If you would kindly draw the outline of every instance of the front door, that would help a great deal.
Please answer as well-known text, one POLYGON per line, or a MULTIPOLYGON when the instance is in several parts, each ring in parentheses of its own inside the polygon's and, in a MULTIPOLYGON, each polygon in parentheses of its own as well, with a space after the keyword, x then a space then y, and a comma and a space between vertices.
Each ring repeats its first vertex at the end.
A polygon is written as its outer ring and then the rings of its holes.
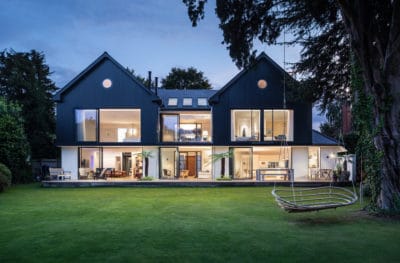
POLYGON ((189 170, 189 176, 195 177, 196 175, 196 156, 188 156, 187 159, 187 170, 189 170))

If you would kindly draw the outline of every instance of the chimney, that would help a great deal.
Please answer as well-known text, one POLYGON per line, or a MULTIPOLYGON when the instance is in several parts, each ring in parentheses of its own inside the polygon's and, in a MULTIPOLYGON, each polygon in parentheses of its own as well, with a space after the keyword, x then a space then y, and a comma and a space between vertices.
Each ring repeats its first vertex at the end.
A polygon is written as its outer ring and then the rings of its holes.
POLYGON ((151 84, 152 76, 152 72, 150 71, 148 71, 148 87, 151 91, 151 84))
POLYGON ((158 77, 155 77, 155 94, 158 95, 158 77))

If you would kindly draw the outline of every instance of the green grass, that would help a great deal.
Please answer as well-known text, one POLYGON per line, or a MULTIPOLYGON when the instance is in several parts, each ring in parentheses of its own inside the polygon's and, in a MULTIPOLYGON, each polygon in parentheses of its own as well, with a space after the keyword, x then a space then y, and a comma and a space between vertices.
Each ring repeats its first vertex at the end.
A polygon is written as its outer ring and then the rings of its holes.
POLYGON ((302 214, 288 214, 279 209, 270 194, 271 188, 261 187, 247 188, 96 188, 74 189, 44 189, 35 184, 14 187, 0 195, 0 262, 189 262, 400 262, 400 222, 395 220, 371 217, 359 212, 361 206, 355 205, 341 209, 302 214))

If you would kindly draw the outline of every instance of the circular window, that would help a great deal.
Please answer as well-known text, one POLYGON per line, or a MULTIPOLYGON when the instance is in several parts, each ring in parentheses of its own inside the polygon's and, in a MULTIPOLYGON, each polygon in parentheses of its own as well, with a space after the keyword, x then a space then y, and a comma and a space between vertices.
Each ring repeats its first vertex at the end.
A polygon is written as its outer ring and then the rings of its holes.
POLYGON ((102 83, 103 87, 106 88, 110 88, 112 85, 112 81, 111 80, 107 78, 108 79, 104 79, 102 83))
POLYGON ((263 79, 261 79, 257 82, 257 86, 261 89, 265 89, 267 86, 267 81, 263 79))

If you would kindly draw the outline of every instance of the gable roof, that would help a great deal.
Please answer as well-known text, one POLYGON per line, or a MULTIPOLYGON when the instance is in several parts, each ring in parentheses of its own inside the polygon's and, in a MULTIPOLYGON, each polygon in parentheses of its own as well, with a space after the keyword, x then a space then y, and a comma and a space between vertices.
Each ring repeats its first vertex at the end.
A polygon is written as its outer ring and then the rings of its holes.
POLYGON ((197 103, 199 98, 204 98, 208 101, 209 98, 217 92, 217 90, 197 89, 188 89, 184 90, 180 89, 164 89, 160 88, 158 91, 158 95, 161 99, 163 103, 163 108, 166 109, 211 109, 209 104, 202 106, 197 103), (183 98, 192 98, 192 106, 183 106, 183 98), (172 106, 168 105, 169 98, 177 98, 177 106, 172 106))
POLYGON ((159 102, 159 98, 150 90, 147 88, 140 82, 125 68, 106 52, 105 52, 100 56, 80 73, 73 79, 68 83, 53 96, 54 101, 61 101, 63 93, 64 93, 70 89, 78 82, 91 72, 98 65, 104 60, 108 60, 113 63, 116 67, 122 71, 132 80, 142 88, 150 95, 154 96, 153 102, 159 102))
POLYGON ((210 104, 217 103, 219 99, 220 94, 221 95, 231 86, 239 79, 244 75, 253 67, 258 63, 263 60, 265 60, 270 63, 276 68, 283 74, 286 74, 286 78, 294 80, 292 76, 291 76, 281 67, 264 52, 260 52, 262 53, 260 55, 256 57, 256 59, 255 63, 248 68, 242 70, 216 93, 211 97, 210 96, 209 102, 210 104))
POLYGON ((338 141, 315 130, 312 130, 312 144, 315 145, 329 145, 342 146, 338 141))

